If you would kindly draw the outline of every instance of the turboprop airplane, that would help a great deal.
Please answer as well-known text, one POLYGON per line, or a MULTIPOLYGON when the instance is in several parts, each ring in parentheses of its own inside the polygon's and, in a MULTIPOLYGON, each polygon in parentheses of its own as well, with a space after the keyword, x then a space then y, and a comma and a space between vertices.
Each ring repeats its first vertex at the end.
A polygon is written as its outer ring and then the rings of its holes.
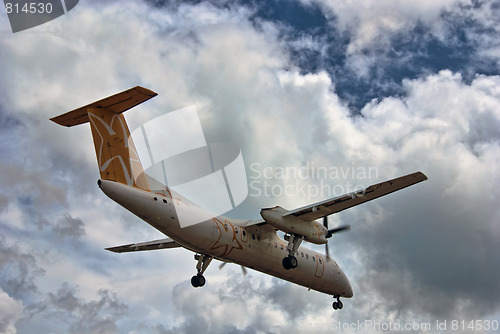
MULTIPOLYGON (((350 226, 342 226, 332 229, 328 228, 327 216, 407 187, 427 179, 423 173, 418 172, 373 185, 365 189, 292 210, 287 210, 279 206, 260 209, 261 220, 247 221, 214 215, 199 223, 183 227, 180 223, 179 214, 198 215, 204 210, 164 185, 160 186, 145 174, 124 117, 123 112, 156 96, 153 91, 138 86, 50 119, 58 124, 69 127, 89 122, 94 142, 100 175, 97 184, 107 196, 167 236, 165 239, 107 248, 107 250, 119 253, 183 247, 195 253, 197 273, 191 279, 192 287, 203 287, 206 281, 203 275, 213 258, 228 263, 235 263, 297 284, 332 296, 336 299, 332 305, 334 309, 343 309, 340 297, 351 298, 353 294, 349 281, 335 260, 329 258, 328 239, 335 233, 348 230, 350 226), (326 245, 325 255, 300 246, 303 241, 326 245), (284 240, 277 235, 278 229, 285 233, 284 240), (322 218, 322 223, 315 221, 322 218)), ((174 141, 167 145, 176 145, 174 141)))

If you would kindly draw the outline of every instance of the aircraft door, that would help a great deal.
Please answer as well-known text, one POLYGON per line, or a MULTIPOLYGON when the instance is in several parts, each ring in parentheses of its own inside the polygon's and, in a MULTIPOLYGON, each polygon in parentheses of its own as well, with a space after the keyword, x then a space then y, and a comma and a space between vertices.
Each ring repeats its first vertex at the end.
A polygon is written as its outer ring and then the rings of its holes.
POLYGON ((320 278, 323 276, 324 272, 325 264, 324 260, 321 256, 317 255, 315 255, 316 261, 316 267, 315 276, 320 278))

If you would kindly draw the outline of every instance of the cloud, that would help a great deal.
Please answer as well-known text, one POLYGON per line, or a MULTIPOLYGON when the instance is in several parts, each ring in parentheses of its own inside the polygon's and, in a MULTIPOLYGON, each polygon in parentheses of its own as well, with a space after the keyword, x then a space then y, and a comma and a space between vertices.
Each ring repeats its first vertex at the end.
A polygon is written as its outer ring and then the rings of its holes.
POLYGON ((0 237, 0 267, 1 271, 0 278, 0 283, 3 291, 16 298, 24 297, 28 297, 36 293, 38 290, 36 283, 36 278, 44 274, 44 270, 38 263, 36 258, 32 255, 19 249, 18 245, 8 245, 2 237, 0 237))
MULTIPOLYGON (((375 143, 384 145, 379 156, 385 156, 385 164, 395 166, 397 170, 422 169, 429 177, 429 182, 419 186, 420 199, 410 204, 404 197, 412 195, 402 193, 396 198, 379 200, 383 210, 373 226, 360 227, 366 237, 358 244, 366 258, 366 272, 362 281, 367 291, 371 290, 386 296, 390 294, 394 302, 392 310, 408 311, 418 308, 421 314, 426 312, 441 317, 450 317, 455 313, 466 317, 483 316, 498 308, 498 295, 492 291, 499 291, 498 280, 499 274, 496 255, 499 250, 494 241, 499 239, 500 231, 496 223, 500 215, 495 203, 497 198, 500 133, 497 129, 500 118, 497 93, 495 87, 500 81, 499 77, 478 76, 470 85, 465 84, 459 74, 444 71, 423 79, 405 82, 407 97, 402 100, 391 98, 366 106, 362 112, 364 116, 358 123, 360 129, 367 134, 378 133, 375 143), (412 298, 414 290, 420 298, 412 298)), ((373 218, 356 210, 353 216, 362 221, 373 218)))
POLYGON ((74 218, 67 214, 54 226, 53 230, 56 235, 61 237, 70 239, 75 240, 85 235, 85 231, 84 224, 82 220, 78 218, 74 218))
POLYGON ((443 13, 467 4, 467 1, 459 0, 450 0, 437 2, 427 1, 416 3, 407 3, 395 5, 390 1, 379 1, 367 0, 355 3, 324 0, 312 1, 303 1, 307 4, 315 3, 320 5, 331 16, 333 15, 334 23, 342 30, 348 30, 352 37, 347 50, 347 54, 354 54, 366 49, 381 48, 388 46, 392 37, 402 31, 410 31, 417 25, 422 24, 438 34, 445 28, 442 26, 441 16, 443 13))
MULTIPOLYGON (((421 73, 398 84, 399 94, 362 103, 357 116, 353 116, 346 102, 336 90, 339 78, 326 70, 306 74, 290 65, 293 61, 281 33, 283 28, 270 22, 254 23, 251 7, 219 7, 205 3, 155 8, 133 1, 80 4, 72 13, 28 33, 4 37, 0 42, 0 66, 6 80, 1 81, 0 135, 2 163, 0 209, 2 241, 0 286, 14 304, 22 305, 25 315, 11 316, 27 329, 42 326, 48 332, 133 332, 188 332, 207 329, 218 332, 296 332, 330 324, 331 319, 435 319, 459 315, 465 318, 487 317, 498 312, 498 231, 499 101, 499 76, 489 75, 466 77, 457 71, 421 73), (367 185, 421 169, 430 177, 427 182, 332 217, 332 223, 352 223, 352 232, 332 239, 332 254, 343 267, 353 283, 355 298, 345 301, 342 313, 331 314, 331 298, 254 272, 244 280, 232 270, 217 274, 210 267, 206 275, 209 283, 202 289, 192 289, 188 280, 195 271, 191 253, 178 250, 119 256, 102 251, 107 246, 162 237, 148 226, 104 197, 94 184, 98 174, 88 125, 67 129, 51 123, 48 118, 138 84, 151 88, 161 95, 125 115, 132 127, 160 112, 196 104, 208 142, 230 142, 241 147, 246 163, 297 168, 312 166, 375 168, 378 172, 370 178, 347 180, 367 185)), ((439 38, 440 23, 434 23, 444 10, 453 11, 457 2, 389 7, 388 2, 365 2, 358 8, 334 4, 338 22, 353 35, 349 51, 352 68, 369 68, 374 63, 362 57, 364 48, 385 48, 399 34, 425 23, 439 38)), ((260 207, 278 204, 291 209, 327 197, 320 194, 308 197, 297 196, 249 198, 238 214, 247 218, 257 218, 260 207)), ((318 39, 304 39, 297 48, 321 49, 318 39)), ((275 184, 297 186, 294 179, 274 179, 275 184)), ((299 186, 320 183, 318 178, 299 179, 299 186)), ((345 179, 333 178, 324 181, 344 185, 345 179)), ((496 54, 491 37, 487 54, 496 54)), ((481 9, 473 15, 487 15, 481 9)))
POLYGON ((307 312, 318 311, 318 305, 313 303, 321 299, 321 294, 314 292, 308 292, 306 288, 296 286, 267 277, 256 275, 253 271, 245 278, 236 272, 234 276, 225 279, 216 287, 202 291, 190 289, 187 282, 173 287, 173 300, 179 324, 164 332, 188 333, 201 330, 217 331, 224 333, 253 333, 257 332, 280 333, 286 331, 292 333, 299 333, 294 325, 294 320, 303 318, 307 312), (207 311, 200 312, 200 307, 207 311), (196 313, 196 317, 188 316, 196 313), (297 307, 298 303, 302 307, 297 307))
POLYGON ((349 103, 356 113, 371 99, 405 94, 401 84, 405 78, 414 79, 447 69, 461 73, 469 83, 477 73, 492 74, 499 74, 498 30, 497 15, 498 9, 494 1, 471 2, 458 0, 411 3, 407 2, 395 4, 389 1, 363 1, 354 3, 323 0, 317 1, 301 1, 305 9, 316 11, 319 7, 324 15, 316 15, 316 28, 306 31, 290 28, 282 30, 283 38, 290 42, 283 44, 293 55, 293 63, 300 67, 301 71, 313 73, 323 69, 330 74, 340 97, 349 103), (302 40, 309 40, 315 43, 301 43, 302 40), (328 24, 323 23, 324 17, 328 17, 328 24))
POLYGON ((15 328, 16 323, 23 314, 23 306, 21 302, 10 297, 7 293, 0 289, 0 333, 11 334, 17 333, 16 326, 15 328))
POLYGON ((121 318, 127 313, 127 306, 118 299, 115 293, 102 289, 97 292, 98 298, 97 300, 88 301, 78 296, 77 288, 64 282, 55 293, 51 292, 46 295, 45 299, 38 304, 30 305, 29 309, 32 318, 38 320, 44 327, 46 324, 46 317, 66 326, 69 333, 121 333, 116 323, 121 318))

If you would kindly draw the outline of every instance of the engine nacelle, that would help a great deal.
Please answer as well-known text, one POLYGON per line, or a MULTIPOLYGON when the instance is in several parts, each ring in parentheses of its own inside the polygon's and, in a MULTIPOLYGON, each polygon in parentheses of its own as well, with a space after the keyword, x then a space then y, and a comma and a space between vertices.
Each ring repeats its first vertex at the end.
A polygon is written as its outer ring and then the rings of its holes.
POLYGON ((305 221, 292 215, 288 216, 283 216, 288 212, 286 209, 276 206, 277 207, 262 209, 260 213, 263 219, 269 224, 286 233, 304 236, 304 240, 317 244, 325 244, 327 241, 326 237, 328 233, 328 231, 322 224, 315 221, 305 221))

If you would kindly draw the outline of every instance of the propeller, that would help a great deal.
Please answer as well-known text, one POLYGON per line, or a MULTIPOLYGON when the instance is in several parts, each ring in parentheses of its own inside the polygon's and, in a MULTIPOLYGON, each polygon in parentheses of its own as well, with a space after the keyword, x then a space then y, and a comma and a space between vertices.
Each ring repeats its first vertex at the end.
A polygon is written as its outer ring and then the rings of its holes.
MULTIPOLYGON (((245 276, 247 275, 247 271, 246 267, 240 265, 240 266, 242 270, 243 275, 245 276)), ((222 262, 219 266, 219 270, 222 270, 223 268, 228 262, 222 262)))
MULTIPOLYGON (((332 235, 339 232, 346 231, 350 230, 350 225, 342 225, 332 229, 328 229, 328 219, 326 215, 324 218, 323 216, 323 225, 326 229, 327 227, 328 232, 326 236, 327 239, 332 237, 332 235)), ((330 259, 329 248, 328 241, 325 245, 325 249, 327 260, 328 262, 330 259)))

